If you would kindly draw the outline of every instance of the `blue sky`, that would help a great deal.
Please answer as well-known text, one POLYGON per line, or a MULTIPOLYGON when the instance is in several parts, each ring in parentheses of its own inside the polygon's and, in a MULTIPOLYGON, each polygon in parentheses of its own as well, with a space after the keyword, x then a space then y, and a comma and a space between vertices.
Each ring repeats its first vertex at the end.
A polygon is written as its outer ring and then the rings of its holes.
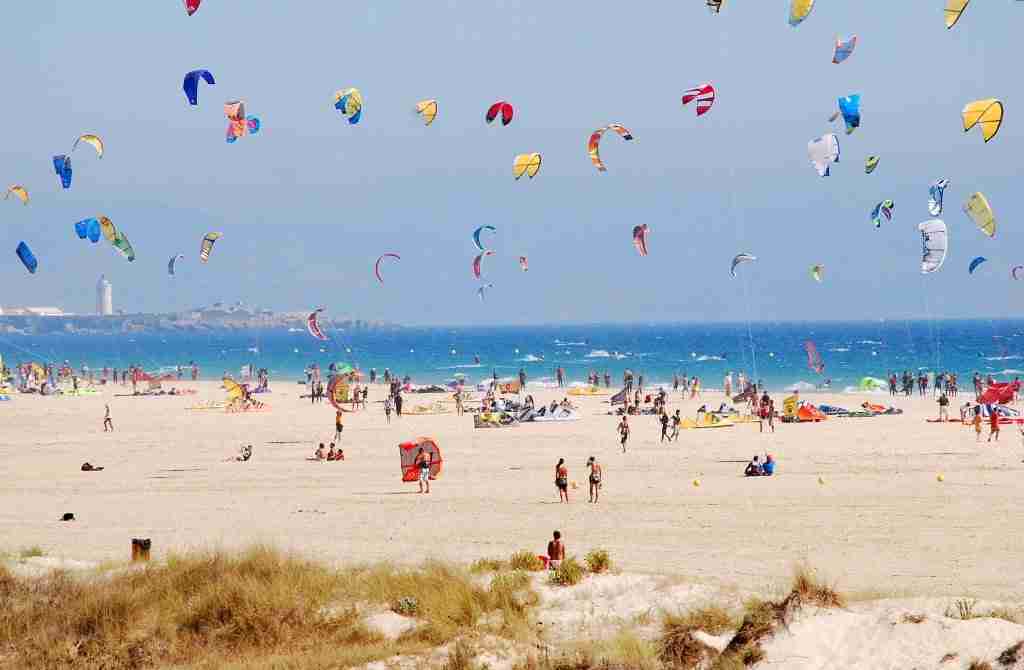
POLYGON ((1023 131, 1015 121, 1022 3, 1003 0, 972 4, 954 31, 944 29, 941 0, 869 1, 823 0, 797 29, 788 26, 786 0, 733 0, 715 17, 697 0, 600 6, 578 2, 463 0, 432 2, 301 2, 209 0, 190 18, 177 0, 89 2, 35 0, 7 13, 0 50, 8 68, 2 178, 30 189, 31 206, 1 201, 9 262, 0 265, 4 304, 55 304, 74 311, 91 310, 96 279, 103 272, 114 284, 116 307, 131 311, 177 310, 219 299, 240 300, 282 310, 325 305, 330 313, 414 324, 909 318, 1019 315, 1024 285, 1009 281, 1009 267, 1024 262, 1024 239, 1015 180, 1023 131), (830 178, 819 179, 806 159, 807 140, 840 128, 827 122, 839 95, 863 94, 863 126, 850 137, 840 134, 843 156, 830 178), (918 223, 926 219, 927 184, 942 175, 951 179, 946 212, 951 252, 941 272, 921 278, 918 223), (130 237, 139 258, 130 265, 105 244, 91 246, 73 237, 75 220, 105 213, 130 237), (1001 97, 1008 113, 1000 135, 986 146, 977 131, 963 134, 958 114, 966 101, 1001 97), (483 305, 475 298, 470 232, 485 222, 499 227, 485 271, 495 287, 483 305), (49 163, 83 132, 99 133, 108 147, 102 162, 82 148, 74 156, 74 186, 62 192, 49 163), (260 135, 225 144, 222 102, 241 97, 264 124, 260 135), (960 210, 960 202, 979 189, 989 197, 1001 226, 995 241, 982 236, 960 210), (615 120, 633 129, 634 143, 607 136, 601 150, 610 171, 599 175, 585 153, 590 130, 615 120), (352 127, 332 108, 332 93, 356 85, 365 97, 363 121, 352 127), (719 91, 715 107, 701 119, 679 103, 684 89, 711 80, 719 91), (210 68, 218 84, 200 89, 199 107, 189 107, 180 86, 185 71, 210 68), (534 181, 511 179, 514 154, 542 151, 544 168, 534 181), (499 97, 516 105, 516 119, 506 128, 484 125, 484 108, 499 97), (830 63, 835 35, 859 34, 858 51, 841 66, 830 63), (886 197, 897 202, 894 221, 876 231, 867 219, 873 205, 886 197), (41 261, 38 275, 28 276, 12 253, 19 240, 27 241, 41 261), (198 264, 199 240, 208 229, 225 232, 208 265, 198 264), (441 114, 425 128, 411 109, 422 98, 438 98, 441 114), (401 254, 380 286, 372 276, 373 260, 387 250, 401 254), (650 225, 649 256, 641 259, 630 244, 633 224, 650 225), (741 250, 761 258, 730 281, 728 261, 741 250), (826 265, 826 282, 814 285, 807 272, 814 262, 826 265), (876 173, 865 176, 862 162, 869 153, 882 156, 876 173), (991 260, 969 279, 966 264, 979 254, 991 260), (185 253, 174 279, 165 274, 169 256, 185 253), (530 272, 519 271, 518 255, 530 256, 530 272))

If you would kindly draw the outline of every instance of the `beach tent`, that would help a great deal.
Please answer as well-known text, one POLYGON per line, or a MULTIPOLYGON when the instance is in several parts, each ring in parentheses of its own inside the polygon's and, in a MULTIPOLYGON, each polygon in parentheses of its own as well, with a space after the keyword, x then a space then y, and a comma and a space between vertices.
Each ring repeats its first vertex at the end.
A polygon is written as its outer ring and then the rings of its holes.
POLYGON ((418 469, 415 464, 415 459, 421 447, 431 457, 430 471, 430 479, 434 480, 441 474, 443 460, 439 447, 433 439, 428 437, 420 437, 411 441, 400 443, 399 448, 400 460, 402 472, 402 478, 404 482, 413 482, 418 480, 419 476, 418 469))

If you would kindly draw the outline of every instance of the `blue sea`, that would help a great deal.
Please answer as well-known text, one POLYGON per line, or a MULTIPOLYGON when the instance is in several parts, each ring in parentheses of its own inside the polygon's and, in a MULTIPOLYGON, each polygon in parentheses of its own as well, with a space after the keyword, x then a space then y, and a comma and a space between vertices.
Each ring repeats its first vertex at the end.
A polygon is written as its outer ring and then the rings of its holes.
POLYGON ((776 390, 797 388, 810 391, 829 380, 832 390, 852 389, 864 376, 883 377, 890 371, 952 371, 966 378, 976 371, 1002 378, 1024 375, 1024 320, 895 321, 847 323, 760 323, 746 324, 571 325, 520 327, 452 327, 410 328, 393 331, 331 332, 327 343, 313 339, 306 333, 285 330, 217 331, 206 334, 173 333, 100 335, 67 334, 35 336, 0 334, 0 352, 8 364, 31 361, 70 362, 76 369, 86 365, 93 369, 138 364, 153 372, 196 361, 205 380, 237 373, 244 364, 269 369, 272 381, 289 383, 304 378, 303 370, 314 362, 324 369, 333 361, 411 376, 415 383, 442 383, 462 374, 471 383, 496 375, 511 378, 524 368, 532 385, 553 385, 556 367, 564 368, 570 382, 582 382, 590 371, 608 372, 616 385, 626 368, 645 376, 645 384, 670 384, 674 374, 700 377, 705 387, 720 388, 726 372, 743 372, 776 390), (813 341, 826 366, 823 375, 810 370, 804 343, 813 341))

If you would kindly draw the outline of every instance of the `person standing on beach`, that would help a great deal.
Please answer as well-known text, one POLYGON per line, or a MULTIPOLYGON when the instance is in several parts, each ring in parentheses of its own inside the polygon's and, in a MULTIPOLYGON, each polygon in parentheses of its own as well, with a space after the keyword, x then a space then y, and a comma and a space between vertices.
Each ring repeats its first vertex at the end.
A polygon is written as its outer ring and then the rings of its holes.
POLYGON ((589 479, 590 503, 597 503, 601 486, 603 473, 602 468, 593 455, 586 461, 590 469, 589 479))
POLYGON ((668 437, 669 416, 663 409, 660 416, 661 430, 661 435, 660 442, 663 444, 668 437))
POLYGON ((527 376, 524 369, 520 368, 518 375, 520 387, 521 390, 525 390, 527 381, 527 376))
POLYGON ((335 441, 340 442, 342 435, 344 426, 343 423, 343 413, 340 409, 336 411, 335 434, 335 441))
POLYGON ((727 399, 732 397, 732 372, 727 372, 723 381, 724 393, 727 399))
POLYGON ((624 414, 621 421, 618 425, 618 430, 620 437, 620 441, 623 453, 626 453, 626 445, 629 437, 630 431, 628 423, 627 416, 624 414))
POLYGON ((105 404, 105 417, 103 422, 104 432, 113 432, 114 428, 113 426, 109 404, 105 404))
POLYGON ((680 430, 681 420, 680 411, 681 410, 677 409, 672 417, 671 423, 672 427, 672 431, 670 435, 670 441, 678 441, 680 430))
POLYGON ((432 454, 428 454, 422 446, 418 452, 414 463, 417 467, 419 471, 419 485, 420 493, 430 493, 430 473, 432 462, 432 454))
POLYGON ((977 406, 974 410, 974 416, 972 422, 976 435, 976 442, 980 442, 980 440, 982 433, 982 420, 981 415, 980 406, 977 406))
POLYGON ((948 407, 950 402, 948 396, 943 392, 938 399, 939 413, 939 422, 945 422, 948 418, 948 407))
POLYGON ((396 391, 394 395, 395 412, 396 416, 400 418, 402 415, 402 405, 403 401, 402 396, 400 391, 396 391))
POLYGON ((387 396, 384 402, 384 409, 386 417, 386 423, 390 424, 391 415, 392 411, 392 401, 390 396, 387 396))
POLYGON ((564 458, 560 458, 555 468, 555 482, 556 488, 559 492, 560 502, 569 503, 568 488, 568 472, 564 458))
POLYGON ((1000 427, 1000 422, 999 424, 1000 417, 995 407, 992 407, 990 413, 990 433, 987 442, 991 442, 994 438, 997 443, 999 441, 1000 427))
POLYGON ((453 393, 456 406, 457 416, 464 416, 464 407, 463 402, 462 393, 461 389, 457 389, 454 394, 453 393))

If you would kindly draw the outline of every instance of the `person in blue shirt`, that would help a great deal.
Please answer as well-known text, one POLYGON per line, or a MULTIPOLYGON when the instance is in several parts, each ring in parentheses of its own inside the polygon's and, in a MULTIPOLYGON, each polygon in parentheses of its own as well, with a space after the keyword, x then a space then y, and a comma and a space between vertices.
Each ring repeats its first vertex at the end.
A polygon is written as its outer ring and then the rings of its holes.
POLYGON ((771 476, 774 474, 775 462, 773 456, 767 453, 764 463, 762 467, 762 472, 763 476, 771 476))

